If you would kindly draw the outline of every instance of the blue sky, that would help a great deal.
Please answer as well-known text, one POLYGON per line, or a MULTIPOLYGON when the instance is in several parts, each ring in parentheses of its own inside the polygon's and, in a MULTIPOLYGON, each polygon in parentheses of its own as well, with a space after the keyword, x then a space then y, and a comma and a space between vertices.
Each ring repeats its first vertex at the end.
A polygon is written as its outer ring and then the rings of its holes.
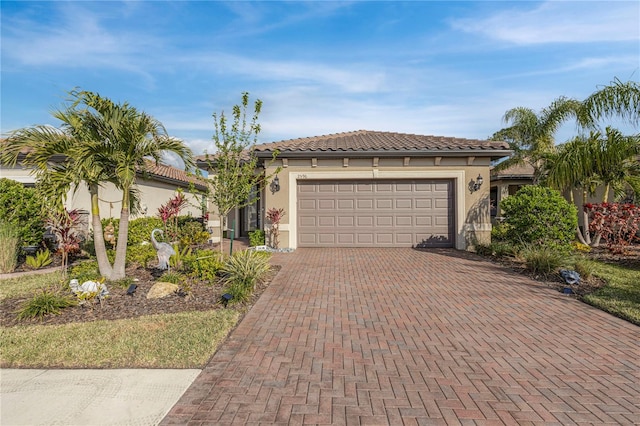
MULTIPOLYGON (((561 95, 582 99, 614 79, 640 81, 640 2, 609 1, 493 2, 216 2, 210 1, 38 2, 1 1, 1 132, 36 124, 57 124, 49 113, 63 104, 69 90, 78 87, 136 106, 163 122, 171 135, 182 139, 198 154, 212 150, 213 112, 230 111, 244 90, 263 101, 261 142, 364 129, 485 139, 502 127, 502 114, 515 105, 539 110, 561 95)), ((574 134, 576 127, 569 123, 558 133, 558 143, 574 134)))

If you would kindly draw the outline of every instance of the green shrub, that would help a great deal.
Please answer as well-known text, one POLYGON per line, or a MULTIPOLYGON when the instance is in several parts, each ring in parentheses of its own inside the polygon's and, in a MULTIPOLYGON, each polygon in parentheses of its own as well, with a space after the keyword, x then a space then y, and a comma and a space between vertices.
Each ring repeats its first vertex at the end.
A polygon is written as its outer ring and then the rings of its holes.
POLYGON ((0 218, 9 223, 15 226, 19 239, 23 245, 39 245, 42 241, 45 230, 44 219, 44 200, 36 189, 27 187, 20 183, 6 178, 0 178, 0 218))
POLYGON ((4 221, 0 221, 0 273, 6 273, 13 272, 17 264, 20 242, 19 233, 13 224, 4 221))
POLYGON ((35 256, 26 256, 25 262, 28 267, 32 269, 39 269, 46 266, 50 265, 52 262, 51 254, 49 250, 45 249, 37 252, 35 256))
POLYGON ((191 275, 196 278, 210 282, 213 282, 217 280, 219 271, 223 268, 225 255, 217 251, 207 249, 205 250, 199 250, 183 258, 183 269, 191 275))
POLYGON ((235 253, 230 257, 226 261, 222 271, 226 284, 226 291, 233 295, 233 301, 238 302, 242 302, 248 300, 252 293, 258 281, 266 275, 270 269, 269 261, 271 256, 268 253, 251 250, 243 250, 235 253))
POLYGON ((584 258, 578 258, 574 264, 574 270, 579 274, 582 279, 587 279, 591 277, 597 268, 597 262, 584 258))
POLYGON ((204 244, 208 242, 210 236, 201 223, 193 219, 189 221, 184 221, 182 225, 179 224, 179 237, 181 245, 186 246, 193 245, 204 244))
POLYGON ((515 195, 505 198, 501 203, 501 207, 507 228, 505 232, 505 240, 517 245, 527 244, 542 245, 548 246, 560 251, 570 251, 577 227, 577 208, 564 199, 559 192, 545 187, 530 185, 521 188, 515 195))
POLYGON ((184 270, 184 261, 183 263, 184 258, 189 257, 192 253, 192 249, 187 246, 180 248, 180 246, 174 243, 173 248, 176 253, 169 258, 169 265, 173 268, 180 270, 184 270))
POLYGON ((507 242, 500 241, 496 241, 489 244, 490 245, 480 244, 476 244, 475 249, 477 253, 483 256, 506 257, 515 256, 519 250, 511 244, 507 242))
POLYGON ((99 270, 98 265, 96 261, 88 261, 72 266, 68 274, 70 279, 77 279, 80 284, 81 284, 87 281, 97 281, 101 279, 101 276, 99 270))
POLYGON ((254 230, 256 231, 249 232, 249 236, 250 246, 254 247, 257 246, 265 245, 265 231, 263 230, 254 230))
POLYGON ((44 289, 22 305, 17 313, 18 319, 27 319, 39 317, 40 318, 50 314, 59 314, 61 310, 68 307, 77 305, 77 301, 68 295, 49 289, 44 289))
POLYGON ((491 235, 491 240, 492 242, 497 241, 505 241, 507 238, 508 231, 510 227, 508 224, 504 223, 498 223, 492 226, 491 235))
MULTIPOLYGON (((151 242, 151 231, 156 228, 163 229, 163 224, 161 219, 156 217, 141 217, 129 221, 128 234, 128 246, 137 246, 144 242, 151 242)), ((111 221, 115 229, 115 237, 117 242, 119 227, 119 219, 103 219, 102 224, 104 229, 111 221)))
POLYGON ((140 265, 147 269, 150 262, 156 259, 157 255, 156 251, 151 244, 140 244, 136 245, 127 247, 127 263, 132 263, 140 265))
POLYGON ((176 284, 181 284, 182 281, 184 281, 184 276, 178 272, 170 271, 171 272, 166 272, 161 276, 160 281, 165 282, 176 284))
POLYGON ((564 265, 567 261, 567 256, 552 247, 546 246, 525 245, 519 252, 519 256, 523 259, 527 270, 535 274, 547 275, 556 271, 559 267, 564 265))

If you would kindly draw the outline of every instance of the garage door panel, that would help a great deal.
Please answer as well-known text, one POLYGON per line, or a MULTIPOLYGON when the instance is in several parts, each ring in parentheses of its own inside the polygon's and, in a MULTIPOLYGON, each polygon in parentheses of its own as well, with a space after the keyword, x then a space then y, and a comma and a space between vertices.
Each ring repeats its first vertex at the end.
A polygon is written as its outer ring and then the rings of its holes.
POLYGON ((335 226, 336 225, 336 221, 334 216, 319 216, 318 219, 318 227, 326 227, 331 228, 335 226))
POLYGON ((412 226, 413 218, 412 216, 395 216, 395 226, 398 227, 410 227, 412 226))
POLYGON ((391 209, 393 206, 393 200, 391 199, 377 199, 379 200, 375 200, 375 205, 377 209, 391 209))
POLYGON ((339 245, 347 245, 354 244, 356 240, 354 234, 348 233, 340 233, 336 235, 338 236, 337 240, 339 245))
POLYGON ((357 226, 360 227, 372 227, 374 223, 374 217, 372 216, 359 216, 356 218, 357 226))
POLYGON ((375 240, 373 232, 365 233, 360 233, 360 231, 357 235, 356 240, 359 245, 373 245, 375 242, 375 240))
POLYGON ((357 199, 356 202, 357 208, 360 210, 369 210, 373 209, 374 204, 374 200, 372 199, 357 199))
POLYGON ((337 222, 337 226, 340 227, 354 227, 355 219, 355 217, 351 216, 339 216, 337 222))
POLYGON ((395 208, 398 209, 410 209, 412 208, 413 200, 411 199, 399 199, 395 200, 395 208))
POLYGON ((335 210, 336 200, 332 200, 320 199, 317 203, 317 209, 320 210, 335 210))
POLYGON ((320 235, 319 233, 317 240, 319 244, 323 244, 327 245, 328 244, 332 245, 336 243, 335 235, 332 233, 321 233, 320 235))
POLYGON ((341 199, 337 200, 337 206, 338 210, 352 210, 354 209, 355 201, 354 199, 341 199))
POLYGON ((393 225, 393 217, 391 216, 376 216, 375 219, 376 226, 381 227, 389 227, 393 225))
POLYGON ((393 245, 394 243, 394 234, 392 233, 376 233, 375 237, 376 239, 376 243, 379 245, 393 245))
POLYGON ((314 216, 300 216, 299 219, 299 225, 302 227, 313 228, 317 226, 317 218, 314 216))
POLYGON ((385 247, 404 246, 452 247, 454 238, 453 201, 453 181, 439 180, 371 180, 337 181, 300 181, 298 187, 298 219, 297 224, 298 246, 303 247, 370 247, 374 246, 385 247))

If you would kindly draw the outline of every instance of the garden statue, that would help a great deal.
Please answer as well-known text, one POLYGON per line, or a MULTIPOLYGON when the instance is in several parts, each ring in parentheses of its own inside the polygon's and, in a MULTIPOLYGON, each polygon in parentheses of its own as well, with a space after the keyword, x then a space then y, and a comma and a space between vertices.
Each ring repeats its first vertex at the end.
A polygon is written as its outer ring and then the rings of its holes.
POLYGON ((159 261, 158 268, 162 270, 169 269, 169 260, 171 256, 177 254, 173 248, 170 244, 163 242, 158 242, 155 238, 154 234, 157 232, 164 234, 163 230, 157 228, 152 230, 151 237, 152 243, 157 252, 157 256, 159 261))

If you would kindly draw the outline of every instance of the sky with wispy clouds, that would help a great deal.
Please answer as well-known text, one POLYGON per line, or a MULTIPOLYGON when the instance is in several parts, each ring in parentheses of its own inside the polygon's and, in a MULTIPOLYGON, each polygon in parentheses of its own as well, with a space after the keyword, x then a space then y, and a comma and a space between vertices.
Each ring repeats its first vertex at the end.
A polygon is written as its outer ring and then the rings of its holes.
MULTIPOLYGON (((3 134, 17 128, 38 124, 57 124, 50 112, 63 106, 69 90, 77 87, 96 92, 115 101, 127 102, 161 120, 170 134, 185 141, 198 154, 213 151, 213 112, 230 111, 244 90, 263 101, 261 143, 361 129, 484 139, 503 127, 503 112, 518 105, 540 110, 561 95, 582 99, 614 79, 640 81, 640 1, 500 1, 344 2, 92 1, 1 1, 1 130, 3 134)), ((574 124, 568 124, 558 133, 558 143, 576 133, 574 124)))

